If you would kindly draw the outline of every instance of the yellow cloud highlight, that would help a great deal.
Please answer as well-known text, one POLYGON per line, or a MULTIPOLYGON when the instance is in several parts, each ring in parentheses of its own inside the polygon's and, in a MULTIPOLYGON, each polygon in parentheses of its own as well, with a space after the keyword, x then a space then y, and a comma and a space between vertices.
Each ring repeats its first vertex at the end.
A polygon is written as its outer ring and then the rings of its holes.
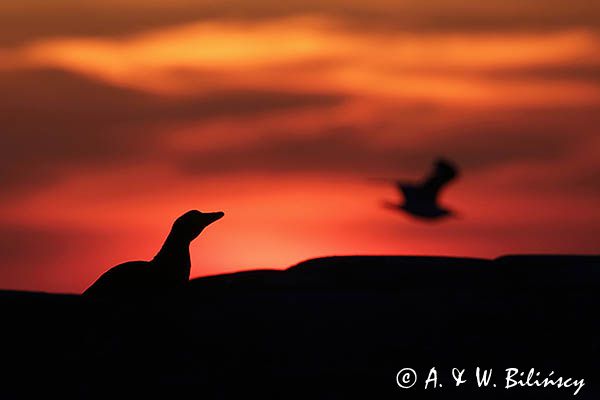
POLYGON ((404 32, 386 34, 363 31, 352 31, 336 21, 307 17, 266 22, 238 23, 207 22, 175 27, 117 39, 83 38, 65 38, 40 41, 24 47, 19 56, 31 65, 59 67, 119 85, 157 93, 186 94, 222 89, 273 89, 342 91, 354 96, 392 97, 415 99, 444 103, 466 103, 472 105, 536 105, 552 103, 595 103, 600 101, 600 88, 566 80, 558 82, 539 81, 531 82, 520 79, 501 79, 477 75, 482 71, 570 65, 575 62, 600 66, 600 38, 587 31, 568 31, 549 34, 523 33, 483 34, 479 35, 430 33, 421 35, 404 32))

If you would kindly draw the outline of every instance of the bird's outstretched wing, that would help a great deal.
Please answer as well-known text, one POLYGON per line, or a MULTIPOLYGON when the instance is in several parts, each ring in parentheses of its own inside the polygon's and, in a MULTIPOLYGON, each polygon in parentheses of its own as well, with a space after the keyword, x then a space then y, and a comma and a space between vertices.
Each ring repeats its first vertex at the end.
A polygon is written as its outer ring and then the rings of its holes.
POLYGON ((422 185, 422 189, 434 198, 438 195, 439 191, 446 185, 458 176, 458 170, 456 166, 447 160, 440 159, 435 162, 434 168, 430 174, 425 180, 422 185))

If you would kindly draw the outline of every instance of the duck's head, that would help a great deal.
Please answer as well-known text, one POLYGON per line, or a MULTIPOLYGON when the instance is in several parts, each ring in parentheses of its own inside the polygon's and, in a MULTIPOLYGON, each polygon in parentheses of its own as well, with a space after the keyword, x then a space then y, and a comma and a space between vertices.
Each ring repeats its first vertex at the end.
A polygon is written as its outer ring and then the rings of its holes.
POLYGON ((197 210, 191 210, 179 217, 175 222, 173 226, 173 231, 180 237, 190 241, 194 240, 207 226, 223 217, 225 213, 221 212, 214 212, 204 213, 197 210))

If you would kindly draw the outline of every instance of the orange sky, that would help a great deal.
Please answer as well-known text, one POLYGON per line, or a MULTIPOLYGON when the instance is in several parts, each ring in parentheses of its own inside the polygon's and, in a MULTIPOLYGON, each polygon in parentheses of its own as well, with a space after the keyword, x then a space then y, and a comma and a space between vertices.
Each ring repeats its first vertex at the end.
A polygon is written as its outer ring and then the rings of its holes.
POLYGON ((492 257, 510 252, 599 253, 600 243, 600 157, 600 6, 584 1, 491 0, 484 2, 451 0, 397 1, 232 2, 226 6, 206 1, 105 1, 41 3, 29 0, 0 4, 0 122, 0 179, 3 188, 0 202, 0 288, 79 292, 110 266, 130 259, 149 259, 157 251, 174 218, 188 209, 223 210, 227 215, 192 244, 193 276, 260 267, 284 267, 311 257, 340 254, 430 254, 492 257), (425 224, 380 208, 381 201, 397 198, 393 188, 369 182, 372 177, 419 179, 440 154, 462 166, 463 177, 444 193, 443 201, 461 216, 441 223, 425 224))

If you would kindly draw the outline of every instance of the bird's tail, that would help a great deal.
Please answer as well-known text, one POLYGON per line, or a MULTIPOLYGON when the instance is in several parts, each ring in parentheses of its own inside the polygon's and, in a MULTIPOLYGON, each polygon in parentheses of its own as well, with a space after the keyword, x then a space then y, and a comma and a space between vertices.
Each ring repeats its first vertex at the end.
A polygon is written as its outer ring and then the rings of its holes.
POLYGON ((386 209, 398 210, 400 208, 400 204, 391 202, 391 201, 384 200, 381 202, 381 206, 386 209))
POLYGON ((389 178, 372 177, 367 179, 367 181, 371 183, 378 183, 391 184, 395 184, 397 181, 393 179, 389 178))
POLYGON ((449 215, 452 219, 456 219, 461 220, 465 219, 465 217, 463 213, 459 213, 454 210, 449 210, 451 211, 449 215))

